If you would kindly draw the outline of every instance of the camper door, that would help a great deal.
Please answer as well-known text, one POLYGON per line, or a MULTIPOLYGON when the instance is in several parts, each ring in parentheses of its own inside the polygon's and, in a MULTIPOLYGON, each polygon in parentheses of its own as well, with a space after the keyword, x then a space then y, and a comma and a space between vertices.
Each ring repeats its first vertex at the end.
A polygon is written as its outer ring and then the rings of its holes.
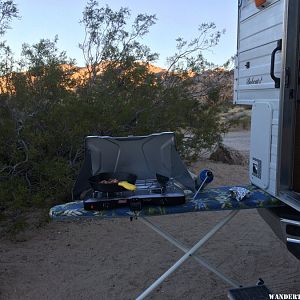
POLYGON ((300 28, 299 24, 300 14, 300 0, 290 0, 286 2, 285 13, 285 33, 283 41, 283 72, 281 86, 281 99, 279 112, 278 167, 278 190, 279 198, 296 209, 300 211, 300 102, 299 85, 300 81, 299 70, 300 63, 299 44, 299 36, 300 28))

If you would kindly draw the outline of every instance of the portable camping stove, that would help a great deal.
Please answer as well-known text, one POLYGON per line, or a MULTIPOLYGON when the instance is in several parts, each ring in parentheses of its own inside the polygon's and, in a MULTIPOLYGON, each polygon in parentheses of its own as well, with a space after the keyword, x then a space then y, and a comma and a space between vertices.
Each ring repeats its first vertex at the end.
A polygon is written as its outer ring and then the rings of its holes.
POLYGON ((185 203, 185 195, 183 190, 172 178, 164 185, 160 184, 156 179, 148 179, 144 180, 137 180, 135 184, 137 188, 135 191, 126 191, 110 193, 104 192, 94 191, 92 196, 84 201, 84 210, 103 210, 121 207, 129 207, 135 211, 141 210, 143 206, 148 205, 158 206, 177 205, 185 203))

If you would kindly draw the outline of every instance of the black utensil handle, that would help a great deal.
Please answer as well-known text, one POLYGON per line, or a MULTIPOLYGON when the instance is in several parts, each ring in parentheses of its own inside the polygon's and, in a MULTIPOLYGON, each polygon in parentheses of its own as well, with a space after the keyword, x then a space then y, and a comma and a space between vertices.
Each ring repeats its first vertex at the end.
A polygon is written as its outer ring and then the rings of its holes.
POLYGON ((270 75, 273 80, 274 80, 275 84, 275 88, 280 88, 280 78, 275 76, 275 70, 274 72, 275 66, 275 58, 276 52, 281 51, 282 49, 282 39, 281 39, 277 41, 277 47, 272 51, 271 58, 271 62, 270 75))

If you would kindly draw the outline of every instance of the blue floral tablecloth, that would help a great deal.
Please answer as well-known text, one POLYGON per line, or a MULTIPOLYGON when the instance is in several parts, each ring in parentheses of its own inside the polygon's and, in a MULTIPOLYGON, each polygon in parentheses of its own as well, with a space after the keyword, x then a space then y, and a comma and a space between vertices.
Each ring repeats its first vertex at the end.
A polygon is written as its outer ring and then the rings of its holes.
MULTIPOLYGON (((263 208, 281 206, 285 205, 282 202, 256 187, 251 185, 246 187, 247 189, 251 191, 251 195, 239 202, 231 197, 229 190, 232 186, 206 189, 198 194, 195 200, 191 199, 193 195, 187 196, 187 200, 185 204, 181 205, 160 207, 162 206, 150 207, 144 207, 139 213, 139 215, 149 216, 160 215, 174 214, 191 212, 210 211, 225 210, 246 209, 263 208)), ((51 218, 55 219, 78 218, 98 217, 102 218, 123 217, 128 217, 135 214, 127 207, 101 211, 85 211, 83 205, 83 201, 76 201, 51 207, 49 214, 51 218)))

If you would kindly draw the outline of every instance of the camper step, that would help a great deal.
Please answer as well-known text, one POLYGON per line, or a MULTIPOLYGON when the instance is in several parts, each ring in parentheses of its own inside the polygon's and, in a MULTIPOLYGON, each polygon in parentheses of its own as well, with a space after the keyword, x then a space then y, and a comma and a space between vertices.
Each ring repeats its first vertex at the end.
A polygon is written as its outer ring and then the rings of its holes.
POLYGON ((230 289, 228 293, 228 299, 233 300, 268 300, 270 299, 269 294, 272 294, 268 288, 264 285, 256 285, 258 286, 244 287, 234 289, 230 289))

